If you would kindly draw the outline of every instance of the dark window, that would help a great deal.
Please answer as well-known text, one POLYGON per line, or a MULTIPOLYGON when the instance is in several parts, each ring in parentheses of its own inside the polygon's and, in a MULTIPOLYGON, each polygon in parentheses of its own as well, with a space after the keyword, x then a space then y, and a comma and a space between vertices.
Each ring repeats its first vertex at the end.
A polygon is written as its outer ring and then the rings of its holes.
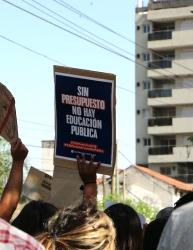
POLYGON ((144 146, 151 146, 151 139, 149 138, 144 138, 144 146))
POLYGON ((143 25, 143 33, 149 33, 150 31, 150 25, 143 25))
POLYGON ((148 53, 143 53, 143 61, 150 61, 150 54, 148 53))
POLYGON ((160 167, 160 173, 164 175, 171 175, 171 167, 160 167))
POLYGON ((148 82, 144 81, 143 84, 143 89, 145 90, 146 89, 150 89, 150 82, 146 81, 148 82))

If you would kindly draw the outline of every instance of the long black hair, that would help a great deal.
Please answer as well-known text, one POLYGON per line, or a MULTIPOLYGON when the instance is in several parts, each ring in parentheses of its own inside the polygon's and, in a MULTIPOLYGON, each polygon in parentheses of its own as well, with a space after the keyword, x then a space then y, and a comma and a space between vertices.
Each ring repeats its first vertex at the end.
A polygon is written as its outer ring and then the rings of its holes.
POLYGON ((116 229, 116 249, 119 250, 141 250, 142 248, 142 230, 140 220, 137 213, 136 212, 133 208, 127 205, 120 203, 118 203, 111 206, 104 211, 113 221, 116 229))
POLYGON ((20 213, 15 219, 12 223, 12 225, 25 232, 33 236, 43 231, 44 231, 44 222, 54 215, 58 210, 56 207, 51 204, 42 202, 41 200, 35 201, 35 200, 30 202, 26 205, 24 207, 20 213))

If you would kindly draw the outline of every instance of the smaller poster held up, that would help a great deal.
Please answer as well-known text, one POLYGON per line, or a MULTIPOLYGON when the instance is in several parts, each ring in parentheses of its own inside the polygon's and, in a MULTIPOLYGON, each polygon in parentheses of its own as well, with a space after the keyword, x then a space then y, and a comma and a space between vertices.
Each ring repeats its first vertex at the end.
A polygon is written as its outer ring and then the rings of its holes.
POLYGON ((89 71, 64 67, 56 66, 54 67, 55 89, 55 144, 54 165, 57 166, 75 169, 77 168, 76 161, 76 156, 84 153, 88 162, 93 154, 95 157, 95 163, 100 161, 101 165, 97 172, 103 174, 112 175, 115 161, 115 144, 116 140, 115 125, 115 107, 116 103, 115 90, 115 85, 116 79, 115 75, 111 74, 89 71))
POLYGON ((33 167, 31 167, 29 171, 28 175, 23 185, 22 195, 23 195, 32 200, 42 200, 45 202, 49 202, 50 200, 51 190, 52 180, 53 180, 52 176, 49 175, 33 167))
POLYGON ((11 93, 6 87, 6 86, 1 83, 0 84, 0 135, 6 140, 11 143, 16 139, 18 138, 18 130, 15 105, 15 100, 11 93))

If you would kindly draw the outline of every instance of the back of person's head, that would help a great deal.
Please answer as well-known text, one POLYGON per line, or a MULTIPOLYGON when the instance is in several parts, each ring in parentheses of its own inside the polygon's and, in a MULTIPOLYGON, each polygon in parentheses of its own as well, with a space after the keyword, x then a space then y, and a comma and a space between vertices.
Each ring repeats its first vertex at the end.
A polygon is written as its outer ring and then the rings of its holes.
POLYGON ((143 250, 156 250, 161 236, 163 230, 166 224, 167 220, 168 219, 156 219, 148 224, 146 228, 143 240, 143 250))
POLYGON ((174 209, 173 207, 166 207, 162 209, 157 213, 156 218, 157 219, 166 219, 167 220, 170 216, 174 209))
POLYGON ((44 225, 43 227, 44 222, 54 215, 57 211, 58 211, 56 207, 51 204, 42 202, 41 200, 37 201, 32 201, 30 202, 26 205, 24 207, 20 213, 15 219, 12 223, 12 225, 25 232, 33 236, 43 231, 44 229, 44 225))
POLYGON ((180 198, 174 205, 174 209, 175 209, 181 206, 193 201, 193 192, 191 192, 193 191, 189 192, 180 198))
POLYGON ((119 250, 141 250, 142 248, 142 230, 140 220, 137 213, 136 212, 133 208, 127 205, 120 203, 113 205, 109 207, 104 211, 113 221, 114 225, 116 229, 116 249, 119 250))
POLYGON ((91 201, 84 201, 79 205, 73 208, 69 208, 59 212, 47 221, 45 225, 45 229, 47 232, 39 234, 35 238, 48 250, 65 249, 72 250, 77 249, 82 250, 80 249, 107 250, 115 250, 115 230, 112 222, 106 214, 102 212, 97 210, 96 204, 91 201))

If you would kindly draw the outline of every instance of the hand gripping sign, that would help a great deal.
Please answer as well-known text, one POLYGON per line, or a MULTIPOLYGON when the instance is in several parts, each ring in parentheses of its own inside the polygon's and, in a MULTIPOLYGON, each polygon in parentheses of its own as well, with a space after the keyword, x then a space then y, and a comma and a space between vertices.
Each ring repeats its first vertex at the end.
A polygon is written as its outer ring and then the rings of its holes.
POLYGON ((111 74, 90 71, 70 68, 57 66, 54 66, 55 90, 55 116, 56 120, 55 125, 55 144, 54 165, 57 166, 76 169, 76 156, 84 153, 89 162, 91 155, 95 155, 95 162, 101 161, 101 167, 97 170, 100 173, 112 175, 115 159, 115 106, 116 102, 115 93, 115 83, 116 79, 115 75, 111 74))
POLYGON ((6 140, 11 143, 13 140, 18 138, 18 131, 16 114, 15 105, 15 100, 10 91, 1 83, 0 84, 0 135, 6 140))

